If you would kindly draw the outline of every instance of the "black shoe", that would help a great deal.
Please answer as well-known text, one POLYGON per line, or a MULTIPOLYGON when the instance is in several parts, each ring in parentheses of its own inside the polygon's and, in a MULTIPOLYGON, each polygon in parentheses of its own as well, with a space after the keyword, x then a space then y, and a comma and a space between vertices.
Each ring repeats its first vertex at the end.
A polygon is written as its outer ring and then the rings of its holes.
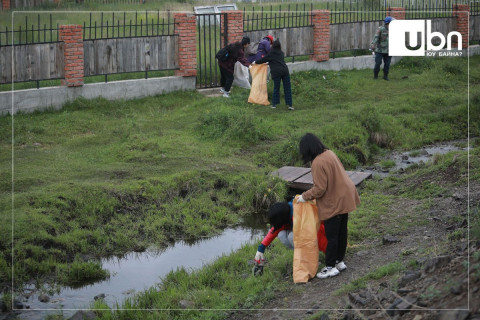
POLYGON ((385 77, 384 75, 383 80, 389 81, 389 79, 386 75, 385 77))
POLYGON ((374 76, 373 78, 374 80, 378 80, 378 76, 374 76))

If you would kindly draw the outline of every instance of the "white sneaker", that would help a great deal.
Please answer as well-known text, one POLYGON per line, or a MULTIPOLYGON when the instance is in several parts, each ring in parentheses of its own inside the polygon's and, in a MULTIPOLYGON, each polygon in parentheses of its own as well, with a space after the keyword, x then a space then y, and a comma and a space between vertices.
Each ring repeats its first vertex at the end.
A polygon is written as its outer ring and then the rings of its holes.
POLYGON ((288 110, 294 110, 294 109, 291 105, 290 107, 289 105, 288 110))
POLYGON ((318 273, 317 273, 316 277, 322 279, 326 278, 336 276, 340 273, 338 269, 336 267, 330 268, 325 267, 318 273))
POLYGON ((220 88, 220 93, 222 93, 222 94, 226 92, 224 88, 222 88, 224 87, 220 88))
POLYGON ((224 92, 223 95, 223 97, 228 98, 230 98, 230 96, 229 92, 224 92))
POLYGON ((335 266, 338 271, 342 271, 346 269, 347 269, 347 267, 343 261, 339 262, 337 262, 335 266))

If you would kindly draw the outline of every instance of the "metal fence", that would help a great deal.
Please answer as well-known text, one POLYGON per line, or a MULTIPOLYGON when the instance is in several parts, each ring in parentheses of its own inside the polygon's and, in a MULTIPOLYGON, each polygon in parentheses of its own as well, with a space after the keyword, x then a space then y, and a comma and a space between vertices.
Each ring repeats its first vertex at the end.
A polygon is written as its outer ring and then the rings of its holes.
POLYGON ((139 12, 131 13, 124 12, 120 14, 113 12, 104 15, 104 12, 89 14, 89 20, 83 22, 83 40, 116 38, 121 37, 135 37, 148 36, 173 35, 174 31, 174 21, 173 16, 169 11, 161 13, 159 10, 155 12, 146 11, 139 16, 139 12))
MULTIPOLYGON (((175 23, 173 16, 170 11, 164 12, 158 10, 156 11, 134 12, 112 12, 108 13, 100 12, 91 12, 83 18, 84 21, 79 20, 78 24, 83 25, 83 39, 88 40, 116 38, 174 35, 175 23)), ((24 14, 24 16, 16 15, 19 17, 15 23, 16 27, 12 30, 9 26, 0 27, 0 46, 58 42, 58 30, 59 24, 51 13, 40 13, 38 14, 24 14), (22 24, 17 22, 22 20, 22 24)))
POLYGON ((29 15, 25 15, 23 23, 12 30, 7 25, 0 30, 0 47, 8 45, 41 43, 58 42, 58 23, 53 22, 52 14, 51 13, 47 19, 42 15, 38 14, 36 21, 29 20, 29 15), (43 16, 43 19, 40 17, 43 16))
POLYGON ((471 1, 469 5, 470 5, 470 15, 475 16, 476 16, 480 15, 480 1, 476 0, 478 1, 471 1))
POLYGON ((312 25, 312 16, 313 4, 307 6, 306 2, 302 4, 288 5, 284 6, 280 5, 279 8, 274 10, 272 6, 266 8, 262 6, 257 12, 254 7, 252 11, 246 11, 244 8, 243 17, 243 26, 244 32, 248 31, 267 30, 286 28, 290 28, 310 26, 312 25))
POLYGON ((228 39, 227 16, 225 13, 205 13, 203 14, 195 14, 197 21, 196 31, 197 33, 197 75, 196 82, 197 88, 207 88, 220 86, 220 71, 214 54, 221 48, 227 45, 228 39))

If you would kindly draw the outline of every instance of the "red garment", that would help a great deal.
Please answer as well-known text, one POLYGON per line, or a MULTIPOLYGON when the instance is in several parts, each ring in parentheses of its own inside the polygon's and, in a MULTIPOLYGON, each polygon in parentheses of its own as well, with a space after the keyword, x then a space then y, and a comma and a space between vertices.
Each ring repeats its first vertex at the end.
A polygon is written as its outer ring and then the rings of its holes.
MULTIPOLYGON (((290 226, 285 225, 275 231, 273 226, 270 230, 261 243, 262 244, 266 247, 268 247, 271 243, 278 235, 280 231, 285 230, 291 230, 290 226)), ((321 224, 319 230, 317 234, 317 238, 319 250, 325 253, 326 251, 327 244, 328 242, 325 234, 325 230, 323 221, 321 221, 321 224)))

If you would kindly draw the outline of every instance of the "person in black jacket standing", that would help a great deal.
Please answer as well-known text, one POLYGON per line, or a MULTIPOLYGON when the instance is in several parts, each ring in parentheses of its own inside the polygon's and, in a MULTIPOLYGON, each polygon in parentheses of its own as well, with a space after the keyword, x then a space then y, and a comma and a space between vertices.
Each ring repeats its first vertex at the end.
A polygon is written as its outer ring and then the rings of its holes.
POLYGON ((290 79, 289 70, 285 62, 284 58, 284 54, 281 49, 281 45, 278 39, 273 42, 272 48, 269 54, 263 58, 259 59, 254 62, 256 64, 260 64, 268 62, 270 67, 272 79, 274 84, 272 107, 274 110, 276 107, 276 105, 280 103, 280 83, 282 80, 284 90, 285 100, 289 110, 294 110, 292 100, 291 86, 290 79))

